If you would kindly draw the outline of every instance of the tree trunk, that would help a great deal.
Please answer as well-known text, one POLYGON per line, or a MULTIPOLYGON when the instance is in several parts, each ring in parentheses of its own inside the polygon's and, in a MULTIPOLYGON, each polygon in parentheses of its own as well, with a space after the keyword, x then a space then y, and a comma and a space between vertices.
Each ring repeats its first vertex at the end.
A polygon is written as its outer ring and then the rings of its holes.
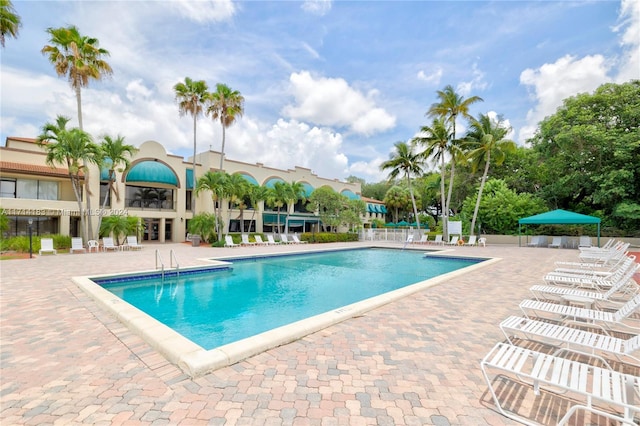
POLYGON ((415 222, 416 220, 418 230, 420 230, 420 223, 419 219, 415 200, 411 183, 409 174, 407 173, 406 175, 412 203, 412 205, 415 217, 415 222))
POLYGON ((191 204, 192 218, 196 213, 196 196, 195 192, 196 186, 196 124, 197 118, 194 113, 193 120, 193 158, 192 165, 193 169, 192 174, 192 187, 191 200, 191 204))
POLYGON ((221 149, 220 166, 220 170, 223 171, 223 167, 225 152, 225 137, 226 135, 224 123, 223 125, 221 121, 222 127, 222 142, 221 149))
POLYGON ((445 182, 446 177, 445 172, 444 156, 441 156, 441 212, 442 216, 443 236, 446 231, 445 208, 446 207, 445 182))
POLYGON ((478 193, 476 202, 472 221, 471 225, 470 234, 474 236, 475 225, 479 209, 481 199, 483 190, 486 180, 488 173, 490 162, 490 152, 488 152, 486 160, 485 169, 481 181, 478 193))

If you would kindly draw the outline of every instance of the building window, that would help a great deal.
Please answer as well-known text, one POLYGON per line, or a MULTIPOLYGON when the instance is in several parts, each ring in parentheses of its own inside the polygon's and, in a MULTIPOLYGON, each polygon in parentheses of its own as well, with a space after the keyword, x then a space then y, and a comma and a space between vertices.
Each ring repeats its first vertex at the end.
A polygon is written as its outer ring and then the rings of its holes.
POLYGON ((7 198, 16 198, 16 179, 2 179, 0 182, 0 197, 7 198))
POLYGON ((0 186, 0 192, 2 197, 9 198, 30 199, 53 200, 58 200, 58 182, 50 181, 42 181, 30 179, 2 179, 0 186))
MULTIPOLYGON (((32 229, 33 236, 56 234, 59 232, 59 217, 54 217, 39 216, 30 218, 33 220, 32 229)), ((29 232, 28 223, 30 217, 24 216, 8 216, 8 228, 6 232, 6 237, 27 236, 29 232)))
POLYGON ((148 209, 169 210, 175 210, 174 201, 174 189, 147 187, 127 185, 126 190, 125 203, 127 207, 134 208, 148 209))
POLYGON ((191 211, 192 209, 192 190, 186 190, 185 211, 191 211))

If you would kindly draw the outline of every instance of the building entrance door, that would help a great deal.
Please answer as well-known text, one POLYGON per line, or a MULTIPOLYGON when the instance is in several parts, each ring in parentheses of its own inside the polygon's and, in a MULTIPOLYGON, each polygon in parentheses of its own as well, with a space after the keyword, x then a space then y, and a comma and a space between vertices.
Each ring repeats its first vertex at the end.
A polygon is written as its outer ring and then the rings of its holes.
POLYGON ((143 219, 144 223, 144 228, 143 241, 159 241, 159 235, 160 219, 143 219))

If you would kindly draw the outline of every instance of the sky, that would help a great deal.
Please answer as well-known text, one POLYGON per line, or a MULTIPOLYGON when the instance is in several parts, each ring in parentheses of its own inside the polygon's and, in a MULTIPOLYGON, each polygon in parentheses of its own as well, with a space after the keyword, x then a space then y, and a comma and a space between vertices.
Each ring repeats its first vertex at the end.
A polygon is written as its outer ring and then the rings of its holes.
MULTIPOLYGON (((185 0, 73 1, 12 1, 23 22, 17 38, 8 38, 0 53, 0 139, 4 146, 7 136, 37 138, 43 125, 61 115, 72 118, 70 125, 77 126, 76 97, 66 78, 58 77, 41 49, 50 42, 46 29, 75 25, 83 35, 98 38, 101 47, 108 50, 113 76, 92 83, 82 90, 83 126, 99 142, 102 135, 121 136, 135 147, 150 139, 161 143, 168 152, 188 158, 193 153, 193 120, 179 114, 173 86, 187 78, 205 81, 211 90, 222 82, 245 97, 245 114, 226 130, 226 158, 283 169, 305 166, 321 177, 343 179, 353 175, 370 183, 382 181, 389 175, 379 169, 399 141, 409 142, 431 119, 424 114, 437 99, 437 91, 450 84, 460 96, 483 98, 470 109, 471 114, 501 115, 512 130, 509 136, 522 146, 534 133, 540 120, 554 113, 565 98, 592 91, 607 82, 621 83, 640 78, 640 1, 350 1, 332 0, 280 1, 185 0)), ((205 116, 197 120, 197 151, 222 149, 221 123, 205 116)), ((459 136, 466 128, 461 120, 456 129, 459 136)))

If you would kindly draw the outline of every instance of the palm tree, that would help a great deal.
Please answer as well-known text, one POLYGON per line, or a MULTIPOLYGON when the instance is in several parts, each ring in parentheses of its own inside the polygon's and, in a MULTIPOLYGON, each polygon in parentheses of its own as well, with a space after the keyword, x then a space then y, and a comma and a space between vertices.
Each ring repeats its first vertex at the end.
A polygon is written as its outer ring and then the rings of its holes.
POLYGON ((17 38, 18 32, 21 25, 21 17, 16 13, 12 3, 10 0, 0 0, 0 44, 4 49, 5 45, 5 37, 7 36, 17 38))
MULTIPOLYGON (((238 207, 240 211, 240 226, 242 231, 244 231, 244 223, 243 214, 247 204, 244 204, 244 198, 247 194, 249 190, 249 183, 241 174, 233 174, 229 175, 225 183, 225 190, 231 204, 231 208, 238 207)), ((229 215, 228 224, 231 219, 231 210, 229 210, 229 215)))
POLYGON ((277 232, 280 233, 280 209, 286 205, 289 196, 288 193, 288 186, 286 182, 281 182, 279 181, 274 183, 273 187, 271 188, 267 201, 270 206, 277 208, 277 232))
MULTIPOLYGON (((76 26, 56 28, 48 28, 47 32, 50 36, 50 45, 45 45, 40 52, 47 55, 55 70, 58 75, 67 77, 76 95, 79 129, 83 130, 81 91, 82 87, 88 87, 90 80, 99 80, 113 73, 111 66, 103 58, 108 57, 109 53, 106 49, 100 48, 98 39, 81 35, 76 26)), ((90 183, 88 167, 85 171, 85 183, 87 210, 91 211, 90 183)), ((93 239, 92 215, 88 215, 88 224, 89 238, 93 239)))
POLYGON ((457 145, 456 138, 456 119, 460 116, 470 119, 469 108, 474 103, 484 100, 477 96, 473 96, 466 99, 462 96, 456 93, 451 85, 447 85, 442 91, 437 91, 439 102, 433 103, 427 113, 428 116, 437 117, 441 117, 452 126, 451 141, 449 148, 449 153, 451 156, 450 179, 446 203, 443 207, 443 230, 444 238, 448 240, 448 214, 449 214, 455 170, 455 164, 461 157, 461 153, 457 145))
POLYGON ((288 221, 289 213, 294 207, 297 202, 306 198, 305 195, 306 193, 304 185, 300 182, 293 182, 289 183, 285 183, 285 194, 286 198, 287 210, 286 216, 287 218, 286 225, 287 227, 286 232, 288 232, 288 221))
POLYGON ((510 132, 511 127, 505 126, 501 116, 496 121, 484 114, 480 114, 477 120, 472 120, 470 128, 466 135, 465 142, 470 148, 468 156, 471 159, 472 171, 475 172, 479 166, 484 165, 484 170, 479 188, 470 231, 473 234, 483 190, 489 170, 491 162, 494 161, 496 165, 501 165, 504 161, 507 154, 515 152, 517 147, 515 142, 504 137, 510 132))
POLYGON ((430 126, 425 126, 421 127, 421 132, 422 136, 415 137, 412 141, 412 143, 425 146, 425 149, 419 155, 425 159, 432 157, 435 163, 440 163, 440 183, 441 205, 444 210, 445 204, 445 156, 451 135, 449 127, 443 118, 435 118, 430 126))
MULTIPOLYGON (((80 213, 82 238, 86 240, 87 233, 85 222, 85 216, 82 201, 82 181, 87 169, 87 164, 92 163, 97 164, 99 155, 99 148, 93 141, 89 134, 77 128, 67 129, 66 125, 71 119, 67 117, 58 116, 55 123, 46 123, 43 127, 41 133, 37 138, 38 143, 46 152, 46 163, 52 167, 57 164, 66 165, 72 185, 80 213)), ((90 233, 89 239, 93 239, 90 233)))
POLYGON ((243 115, 244 111, 244 98, 239 91, 233 90, 225 84, 218 83, 216 86, 216 91, 209 95, 209 102, 207 112, 213 120, 219 120, 222 126, 222 140, 220 164, 220 170, 223 170, 223 166, 225 153, 225 138, 226 128, 230 127, 237 119, 243 115))
POLYGON ((405 176, 410 194, 414 215, 419 230, 420 224, 415 199, 411 182, 411 175, 422 175, 422 157, 418 154, 414 154, 410 145, 401 141, 394 144, 396 151, 390 155, 390 159, 384 162, 380 166, 380 170, 390 170, 389 175, 389 180, 395 180, 401 173, 405 176))
POLYGON ((178 104, 179 112, 180 116, 190 114, 193 118, 193 164, 192 185, 193 189, 191 207, 193 214, 195 214, 196 186, 196 159, 197 139, 196 137, 197 119, 203 112, 205 103, 209 95, 207 91, 208 87, 204 80, 195 81, 186 76, 184 83, 180 82, 174 85, 173 89, 175 93, 175 98, 178 104))
POLYGON ((115 175, 116 171, 121 173, 128 169, 130 165, 129 159, 137 152, 137 148, 131 145, 125 144, 124 137, 119 135, 114 139, 108 135, 104 135, 100 147, 100 162, 102 167, 108 168, 108 188, 105 194, 100 212, 98 218, 98 223, 97 228, 100 229, 103 215, 109 196, 113 193, 118 201, 120 200, 119 193, 115 184, 115 175))
POLYGON ((219 171, 213 172, 208 170, 203 176, 199 178, 196 184, 194 192, 198 194, 203 191, 210 191, 213 203, 214 203, 215 214, 217 219, 215 229, 218 236, 218 241, 222 241, 222 230, 220 229, 221 217, 221 204, 226 195, 226 183, 228 175, 226 173, 219 171))
POLYGON ((263 186, 253 185, 249 187, 248 196, 253 207, 253 210, 250 221, 252 224, 255 219, 255 214, 258 209, 259 202, 267 200, 269 193, 269 188, 263 186))

